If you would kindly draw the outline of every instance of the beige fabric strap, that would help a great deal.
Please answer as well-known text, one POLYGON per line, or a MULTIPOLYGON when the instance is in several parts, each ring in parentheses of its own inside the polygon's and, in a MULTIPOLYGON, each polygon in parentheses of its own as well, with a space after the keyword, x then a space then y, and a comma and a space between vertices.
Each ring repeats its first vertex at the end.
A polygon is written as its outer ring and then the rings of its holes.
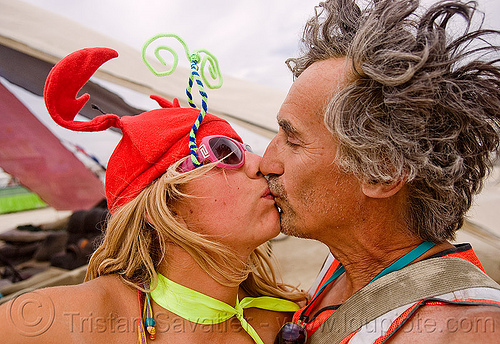
POLYGON ((309 342, 315 344, 337 343, 362 326, 390 311, 399 307, 427 298, 459 290, 476 287, 488 287, 500 290, 499 285, 473 264, 463 259, 451 257, 439 257, 418 262, 384 276, 361 289, 340 306, 311 336, 309 342))

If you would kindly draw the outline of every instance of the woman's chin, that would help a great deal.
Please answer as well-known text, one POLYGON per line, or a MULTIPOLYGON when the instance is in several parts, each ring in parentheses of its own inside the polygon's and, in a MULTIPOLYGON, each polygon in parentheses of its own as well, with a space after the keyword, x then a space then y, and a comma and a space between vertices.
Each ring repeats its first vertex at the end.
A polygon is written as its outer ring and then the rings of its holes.
POLYGON ((276 225, 275 225, 273 230, 271 232, 270 230, 270 235, 271 235, 268 240, 270 240, 276 237, 280 234, 281 227, 279 218, 279 214, 276 223, 276 225))

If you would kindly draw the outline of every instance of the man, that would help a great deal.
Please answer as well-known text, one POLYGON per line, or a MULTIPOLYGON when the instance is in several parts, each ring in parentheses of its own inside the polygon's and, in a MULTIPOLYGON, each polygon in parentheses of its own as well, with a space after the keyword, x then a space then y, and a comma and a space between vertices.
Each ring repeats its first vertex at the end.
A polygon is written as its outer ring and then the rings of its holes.
MULTIPOLYGON (((441 2, 426 10, 421 9, 418 0, 372 0, 362 9, 352 0, 331 0, 320 4, 304 29, 304 54, 287 62, 296 78, 277 116, 280 130, 269 146, 261 163, 261 171, 269 177, 270 188, 281 211, 282 231, 287 234, 319 240, 328 246, 335 260, 327 265, 314 299, 294 316, 294 321, 306 329, 311 343, 352 342, 459 342, 464 341, 498 342, 500 330, 500 287, 481 271, 482 267, 469 244, 454 246, 448 242, 459 228, 499 149, 500 115, 500 72, 497 47, 484 44, 489 36, 500 36, 499 32, 475 31, 470 28, 476 4, 456 1, 441 2)), ((301 329, 284 326, 278 337, 284 343, 301 343, 301 329)))

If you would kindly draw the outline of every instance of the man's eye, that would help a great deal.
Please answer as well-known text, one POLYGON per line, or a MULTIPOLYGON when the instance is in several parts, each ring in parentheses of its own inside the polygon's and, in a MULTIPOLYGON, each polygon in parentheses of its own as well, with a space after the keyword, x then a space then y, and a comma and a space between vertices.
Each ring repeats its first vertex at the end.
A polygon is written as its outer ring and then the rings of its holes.
POLYGON ((293 148, 298 146, 300 145, 300 141, 297 139, 290 133, 280 128, 278 135, 281 135, 282 139, 284 140, 285 144, 286 145, 293 148))
POLYGON ((292 137, 287 137, 285 142, 286 144, 287 145, 291 147, 296 147, 300 145, 298 144, 300 144, 298 140, 297 140, 292 137))

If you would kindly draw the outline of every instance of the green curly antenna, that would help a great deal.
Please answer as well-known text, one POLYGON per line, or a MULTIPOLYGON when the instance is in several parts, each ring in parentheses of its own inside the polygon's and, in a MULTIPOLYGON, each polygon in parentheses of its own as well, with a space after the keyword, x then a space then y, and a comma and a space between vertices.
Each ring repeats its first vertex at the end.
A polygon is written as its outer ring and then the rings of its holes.
POLYGON ((161 64, 166 65, 164 58, 160 55, 160 51, 165 50, 171 53, 173 58, 172 67, 167 71, 159 72, 154 69, 146 58, 146 51, 149 45, 150 45, 155 41, 162 38, 175 38, 183 46, 187 60, 191 61, 191 55, 195 54, 199 56, 202 52, 204 54, 201 63, 200 73, 203 81, 210 89, 216 89, 221 87, 223 82, 222 74, 221 74, 217 58, 207 50, 203 49, 198 49, 190 53, 187 45, 182 38, 175 34, 171 33, 165 33, 156 35, 145 42, 142 49, 142 58, 147 67, 157 76, 164 76, 172 74, 178 65, 178 54, 170 47, 162 44, 155 48, 154 53, 155 56, 161 64), (208 69, 210 76, 213 80, 218 80, 218 83, 212 84, 205 76, 205 68, 207 61, 209 64, 208 69))
POLYGON ((177 39, 182 45, 189 61, 191 65, 191 72, 186 91, 189 104, 193 109, 197 106, 194 104, 191 92, 194 82, 196 82, 199 93, 202 99, 202 107, 198 116, 192 127, 189 137, 189 145, 191 161, 196 168, 202 165, 197 158, 196 134, 207 112, 207 100, 208 96, 205 91, 202 79, 208 87, 212 89, 221 87, 223 82, 217 59, 211 53, 204 49, 195 50, 190 54, 186 43, 176 34, 168 33, 166 34, 159 34, 146 41, 142 49, 142 58, 147 67, 157 76, 171 75, 178 65, 178 55, 173 49, 167 46, 163 45, 158 46, 154 51, 156 57, 163 65, 167 65, 160 53, 161 50, 166 50, 170 52, 174 59, 172 66, 168 71, 162 72, 156 71, 146 59, 146 53, 147 47, 159 38, 171 37, 177 39), (208 60, 209 64, 208 69, 212 78, 220 81, 215 85, 210 84, 204 76, 205 65, 208 60), (202 60, 200 57, 200 52, 205 54, 202 60), (198 66, 201 60, 201 71, 198 66))

